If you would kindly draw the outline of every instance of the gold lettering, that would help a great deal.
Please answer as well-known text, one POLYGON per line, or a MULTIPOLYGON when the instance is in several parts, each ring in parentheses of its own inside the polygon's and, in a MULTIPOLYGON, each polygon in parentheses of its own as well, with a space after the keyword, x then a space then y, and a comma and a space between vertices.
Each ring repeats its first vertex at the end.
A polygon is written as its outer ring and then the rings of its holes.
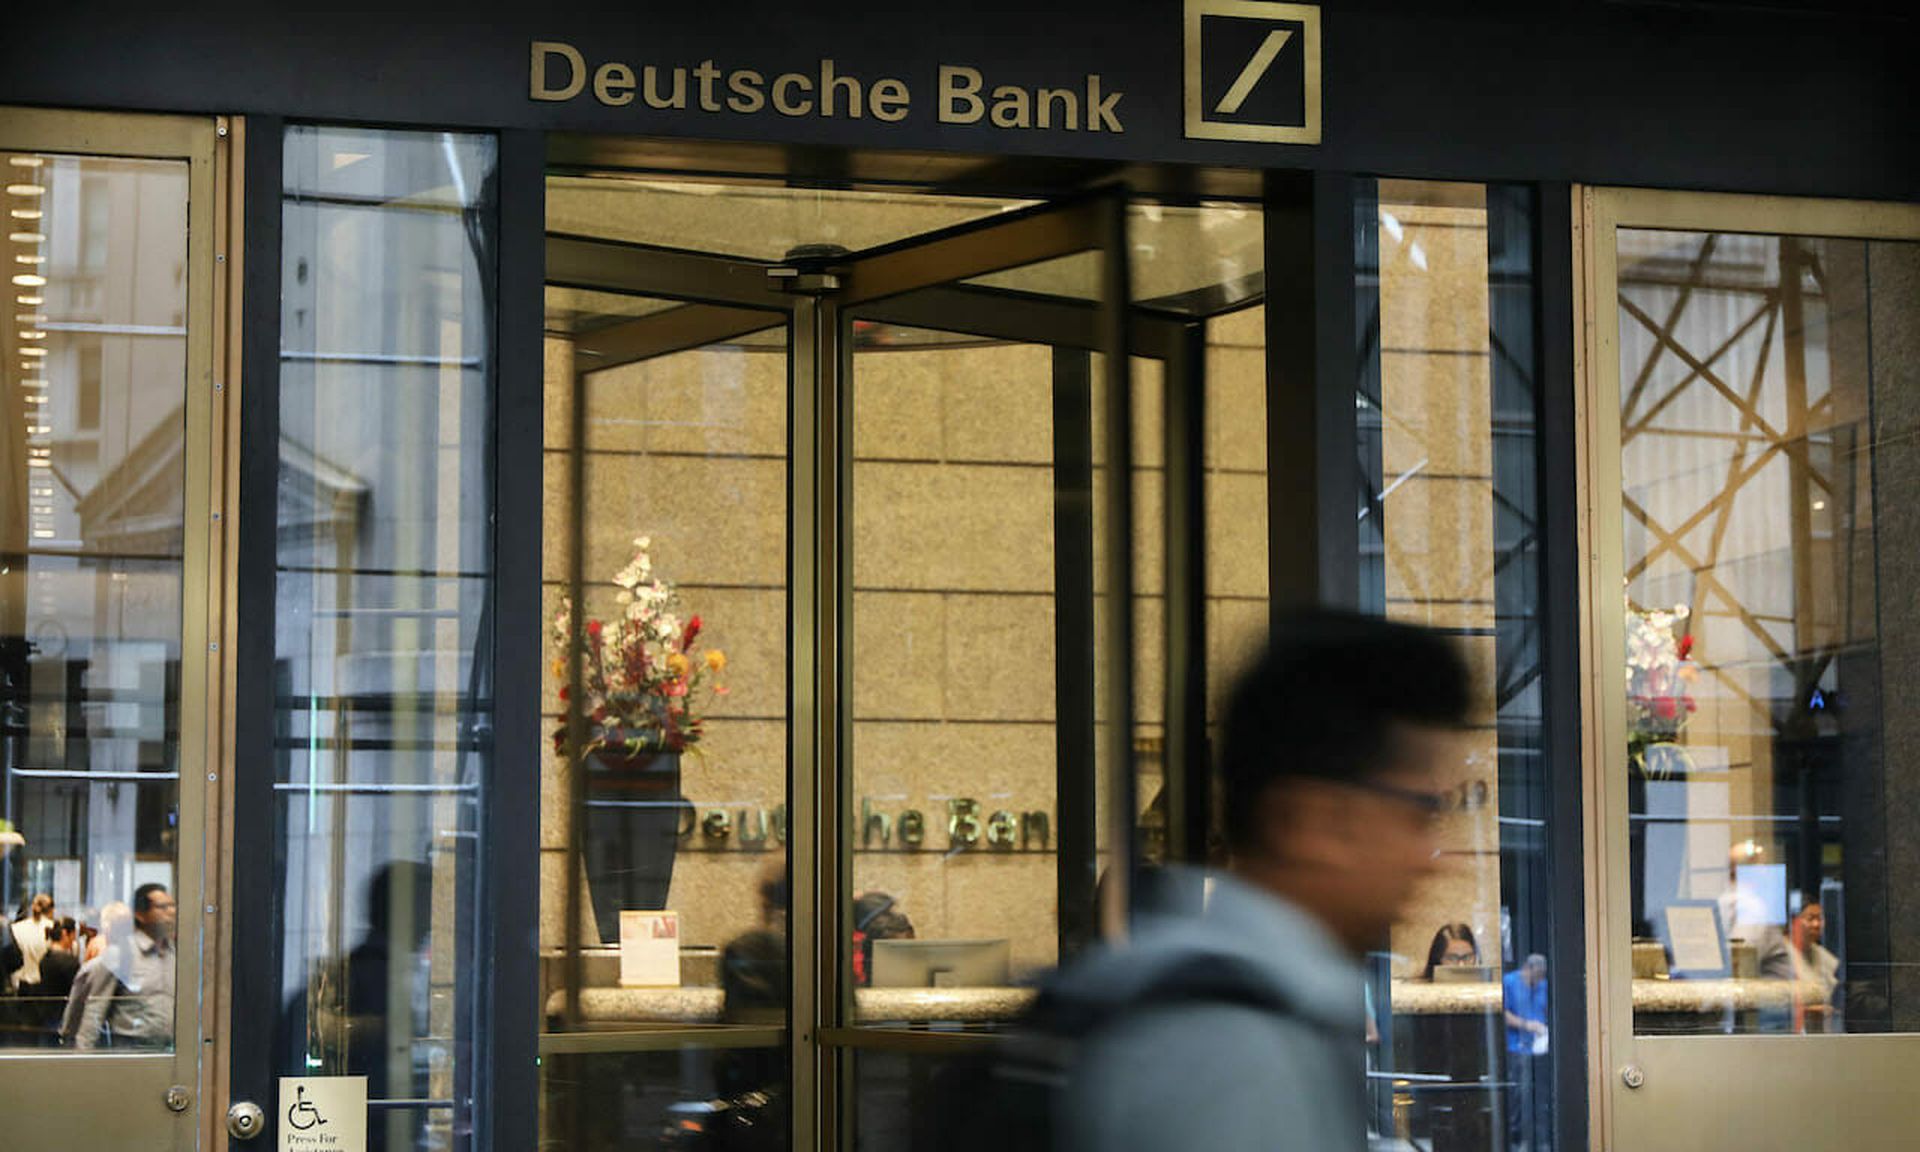
POLYGON ((873 839, 877 833, 883 848, 890 844, 892 835, 892 820, 884 813, 873 810, 870 799, 863 798, 862 803, 863 818, 862 823, 862 848, 871 847, 873 839))
POLYGON ((1048 848, 1050 840, 1050 819, 1047 811, 1033 810, 1023 814, 1021 820, 1021 848, 1026 848, 1029 844, 1030 838, 1037 838, 1042 849, 1048 848))
POLYGON ((949 822, 948 828, 951 845, 970 847, 980 839, 982 828, 978 802, 969 798, 948 799, 949 822))
POLYGON ((1044 129, 1055 127, 1051 116, 1056 100, 1063 109, 1063 123, 1059 125, 1069 130, 1079 130, 1079 98, 1077 93, 1070 89, 1043 89, 1038 90, 1036 99, 1038 128, 1044 129))
POLYGON ((765 98, 761 90, 765 78, 760 73, 750 70, 734 71, 728 75, 728 86, 732 94, 727 101, 728 108, 737 113, 750 114, 760 111, 765 105, 765 98))
POLYGON ((811 92, 812 82, 808 77, 794 73, 786 73, 776 78, 771 89, 774 109, 783 115, 792 116, 804 116, 811 112, 813 105, 812 99, 808 98, 796 103, 790 103, 787 94, 796 87, 803 92, 811 92))
POLYGON ((943 65, 939 70, 939 103, 938 120, 943 123, 976 123, 985 115, 985 106, 978 94, 983 84, 982 74, 975 68, 943 65))
POLYGON ((1002 128, 1027 128, 1031 126, 1027 90, 1016 86, 998 86, 993 91, 994 99, 990 113, 992 124, 1002 128))
POLYGON ((916 849, 923 843, 925 832, 925 820, 922 811, 910 809, 901 813, 897 827, 902 846, 911 849, 916 849))
POLYGON ((721 73, 712 60, 708 59, 701 62, 694 70, 694 76, 699 80, 699 100, 702 110, 709 112, 717 112, 721 110, 721 105, 714 94, 714 82, 720 77, 721 73))
POLYGON ((584 88, 586 81, 585 61, 580 52, 567 43, 534 41, 531 46, 530 99, 544 101, 567 101, 578 95, 584 88), (548 60, 555 55, 566 60, 570 66, 569 79, 564 87, 556 88, 550 85, 548 79, 548 60))
POLYGON ((1117 91, 1103 97, 1101 91, 1101 77, 1095 73, 1087 76, 1087 129, 1096 133, 1104 129, 1120 134, 1124 129, 1114 110, 1124 93, 1117 91))
POLYGON ((647 105, 655 109, 684 109, 686 105, 686 70, 678 67, 672 69, 672 88, 670 97, 662 98, 659 94, 659 68, 649 65, 643 69, 644 79, 644 98, 647 105))
POLYGON ((987 822, 986 837, 989 846, 998 850, 1008 850, 1013 847, 1019 822, 1012 811, 998 810, 993 813, 987 822))
POLYGON ((891 78, 884 78, 873 83, 870 93, 870 107, 875 118, 885 122, 896 123, 904 119, 908 113, 909 91, 902 80, 891 78))
POLYGON ((824 117, 836 116, 835 93, 843 85, 849 96, 849 117, 857 119, 863 116, 863 99, 861 82, 855 77, 836 75, 833 59, 823 59, 820 78, 821 112, 824 117))
POLYGON ((731 816, 723 810, 716 809, 708 811, 701 822, 701 829, 704 837, 710 842, 723 842, 731 836, 732 826, 731 816))
POLYGON ((787 805, 783 802, 775 805, 772 812, 772 834, 776 843, 784 845, 787 839, 788 823, 787 805))
POLYGON ((628 66, 614 61, 601 66, 595 73, 594 84, 595 97, 602 103, 611 106, 622 106, 632 102, 635 83, 634 75, 628 66))
POLYGON ((738 827, 738 839, 743 848, 763 849, 770 835, 770 826, 765 809, 742 809, 739 814, 738 827), (753 821, 757 817, 757 826, 753 821))

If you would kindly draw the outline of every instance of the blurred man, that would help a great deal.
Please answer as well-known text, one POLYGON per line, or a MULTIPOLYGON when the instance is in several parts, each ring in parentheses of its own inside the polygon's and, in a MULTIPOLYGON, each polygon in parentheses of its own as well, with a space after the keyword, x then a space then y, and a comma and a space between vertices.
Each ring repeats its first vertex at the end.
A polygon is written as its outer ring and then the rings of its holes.
POLYGON ((1315 611, 1278 622, 1271 649, 1238 684, 1229 707, 1221 764, 1232 859, 1229 874, 1213 877, 1203 911, 1194 916, 1143 915, 1126 945, 1098 951, 1047 993, 1061 1018, 1076 1019, 1080 1040, 1058 1117, 1066 1147, 1140 1152, 1361 1149, 1366 1142, 1361 954, 1380 944, 1418 884, 1434 870, 1437 853, 1432 821, 1446 807, 1435 770, 1454 753, 1454 732, 1468 717, 1471 676, 1454 644, 1423 629, 1350 614, 1315 611))
POLYGON ((162 884, 144 884, 135 891, 132 913, 133 927, 130 935, 108 921, 106 909, 101 916, 108 940, 99 956, 85 965, 76 978, 62 1022, 62 1037, 75 1048, 90 1049, 104 1046, 164 1048, 173 1040, 175 973, 174 929, 176 916, 175 902, 162 884))

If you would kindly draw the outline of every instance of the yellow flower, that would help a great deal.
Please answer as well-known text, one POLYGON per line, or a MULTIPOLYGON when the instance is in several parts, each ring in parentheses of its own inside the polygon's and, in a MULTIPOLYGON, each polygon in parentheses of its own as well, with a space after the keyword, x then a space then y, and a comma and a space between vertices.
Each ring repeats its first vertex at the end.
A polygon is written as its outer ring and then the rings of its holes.
POLYGON ((690 662, 684 654, 676 652, 667 656, 666 665, 674 677, 683 677, 687 675, 690 669, 690 662))
POLYGON ((726 657, 721 650, 714 649, 708 651, 705 655, 706 662, 709 669, 716 674, 722 672, 726 665, 726 657))
POLYGON ((552 664, 552 673, 555 678, 561 678, 565 676, 566 670, 566 665, 563 660, 555 659, 552 664))

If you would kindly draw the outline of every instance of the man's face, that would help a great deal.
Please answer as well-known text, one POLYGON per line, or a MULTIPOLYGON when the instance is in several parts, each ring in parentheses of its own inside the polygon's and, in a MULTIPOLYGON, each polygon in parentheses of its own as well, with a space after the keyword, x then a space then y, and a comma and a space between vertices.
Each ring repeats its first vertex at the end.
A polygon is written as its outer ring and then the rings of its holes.
POLYGON ((176 905, 172 897, 164 891, 155 891, 150 895, 146 912, 135 917, 140 928, 151 938, 164 941, 172 938, 176 920, 176 905))
POLYGON ((1375 938, 1384 935, 1398 919, 1422 883, 1437 870, 1437 841, 1435 824, 1438 813, 1437 769, 1457 748, 1457 736, 1444 730, 1402 725, 1395 734, 1391 767, 1372 778, 1375 787, 1355 790, 1355 801, 1369 811, 1360 824, 1367 830, 1364 848, 1354 859, 1356 912, 1367 921, 1375 938))

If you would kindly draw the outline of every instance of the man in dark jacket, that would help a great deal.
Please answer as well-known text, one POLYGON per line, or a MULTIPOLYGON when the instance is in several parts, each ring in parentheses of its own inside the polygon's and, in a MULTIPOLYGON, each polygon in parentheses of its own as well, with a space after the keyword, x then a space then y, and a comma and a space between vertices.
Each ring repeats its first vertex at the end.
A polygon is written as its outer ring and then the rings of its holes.
MULTIPOLYGON (((1097 950, 1057 986, 1063 1014, 1077 1011, 1088 1023, 1066 1087, 1061 1119, 1068 1148, 1138 1152, 1362 1149, 1366 1143, 1363 988, 1357 957, 1379 943, 1438 855, 1431 822, 1446 805, 1436 787, 1437 768, 1460 753, 1457 732, 1469 713, 1470 675, 1456 646, 1433 632, 1361 616, 1316 611, 1280 621, 1270 649, 1238 685, 1229 707, 1221 763, 1232 865, 1224 875, 1206 877, 1204 907, 1195 913, 1143 916, 1125 944, 1097 950)), ((1171 883, 1170 892, 1203 886, 1171 883)))

